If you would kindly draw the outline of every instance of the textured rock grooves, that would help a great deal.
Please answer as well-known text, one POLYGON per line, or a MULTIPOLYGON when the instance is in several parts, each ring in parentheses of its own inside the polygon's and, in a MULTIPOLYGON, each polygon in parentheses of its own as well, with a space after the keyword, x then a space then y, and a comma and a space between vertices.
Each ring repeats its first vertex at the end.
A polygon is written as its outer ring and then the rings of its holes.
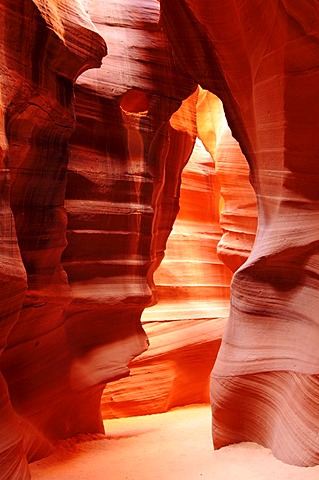
MULTIPOLYGON (((217 246, 218 257, 234 272, 244 263, 251 251, 254 242, 257 225, 257 213, 256 196, 249 180, 249 168, 246 160, 240 149, 237 141, 233 138, 226 119, 222 103, 219 98, 210 92, 200 88, 197 106, 197 122, 198 136, 214 160, 216 176, 220 185, 219 214, 217 220, 224 232, 217 246)), ((211 196, 218 199, 218 194, 212 192, 211 196)))
MULTIPOLYGON (((222 264, 216 253, 217 244, 222 242, 228 265, 233 268, 247 257, 254 235, 254 221, 256 217, 255 197, 248 181, 248 165, 236 142, 231 136, 220 100, 212 93, 199 89, 196 106, 188 117, 188 124, 193 126, 198 138, 189 161, 183 171, 180 195, 180 209, 166 246, 165 258, 154 275, 159 304, 145 310, 142 317, 142 324, 150 340, 150 348, 130 363, 130 377, 106 385, 102 399, 102 412, 105 418, 161 412, 176 406, 209 401, 209 377, 217 355, 226 318, 229 312, 229 286, 232 272, 222 264), (223 212, 222 226, 225 232, 222 239, 222 232, 219 222, 221 207, 223 212), (234 248, 233 237, 237 242, 234 248), (148 389, 142 388, 147 383, 148 389), (244 246, 240 251, 239 244, 244 246)), ((183 111, 183 107, 171 117, 170 123, 174 126, 183 111)))
POLYGON ((139 321, 143 309, 156 301, 152 275, 163 257, 166 243, 178 210, 180 174, 193 149, 196 131, 187 119, 194 117, 197 98, 196 84, 185 76, 174 63, 166 39, 158 25, 159 5, 156 1, 138 2, 133 7, 131 1, 105 1, 98 12, 93 1, 89 14, 107 41, 109 53, 100 69, 87 72, 79 78, 75 89, 77 125, 71 140, 66 205, 68 216, 68 245, 63 256, 64 267, 68 275, 73 298, 67 309, 67 335, 71 339, 76 359, 71 368, 71 383, 79 391, 97 383, 102 384, 129 374, 127 365, 132 358, 147 348, 146 338, 139 321))
POLYGON ((106 52, 104 40, 98 35, 89 19, 76 2, 38 2, 15 0, 0 4, 1 20, 1 146, 1 311, 1 351, 7 345, 1 357, 0 405, 0 424, 1 432, 0 449, 1 479, 29 479, 26 461, 47 452, 49 448, 44 436, 51 437, 68 434, 67 403, 72 402, 72 413, 78 404, 78 396, 72 398, 68 380, 69 353, 63 325, 63 307, 69 300, 69 287, 60 263, 61 252, 65 248, 66 214, 63 208, 67 159, 67 142, 74 124, 72 101, 73 90, 72 85, 79 73, 89 68, 98 67, 106 52))
POLYGON ((53 440, 76 434, 103 431, 100 410, 100 398, 105 383, 128 374, 127 364, 135 356, 147 348, 147 339, 139 320, 145 306, 156 301, 152 275, 163 257, 166 242, 177 213, 181 172, 193 149, 196 132, 187 120, 194 115, 197 98, 196 83, 181 71, 173 58, 165 36, 159 26, 159 5, 157 1, 145 3, 106 2, 92 12, 88 1, 85 5, 102 34, 108 36, 109 53, 102 68, 82 77, 74 91, 74 82, 79 74, 92 67, 99 67, 106 50, 105 43, 79 2, 32 2, 27 0, 2 6, 2 58, 5 70, 1 80, 1 127, 2 194, 1 231, 3 245, 2 268, 4 287, 1 292, 2 309, 1 352, 1 427, 5 433, 0 442, 1 479, 29 479, 27 462, 48 454, 53 440), (74 129, 74 92, 78 121, 71 141, 70 136, 74 129))
POLYGON ((317 0, 288 0, 207 2, 203 0, 100 0, 0 0, 0 189, 1 286, 0 293, 0 450, 1 480, 28 480, 28 462, 49 453, 52 441, 81 432, 103 432, 99 404, 105 383, 129 375, 129 361, 135 374, 135 392, 143 388, 152 366, 152 399, 124 397, 118 387, 104 394, 104 411, 112 412, 111 397, 115 392, 118 412, 139 413, 152 407, 157 411, 192 401, 207 399, 208 374, 218 351, 223 323, 211 320, 223 312, 231 275, 221 261, 235 272, 231 288, 231 312, 211 380, 215 447, 248 439, 272 448, 277 458, 302 466, 319 463, 317 403, 319 352, 318 305, 318 224, 319 176, 316 169, 319 144, 318 58, 319 6, 317 0), (168 256, 157 276, 158 294, 152 276, 161 262, 179 207, 181 173, 193 151, 192 158, 184 173, 181 200, 183 207, 167 246, 168 256), (152 348, 133 362, 133 358, 147 349, 147 339, 139 320, 144 307, 155 304, 158 296, 164 302, 144 315, 145 328, 154 341, 152 348), (247 186, 248 174, 258 201, 258 231, 251 255, 256 225, 255 193, 247 186), (221 101, 230 127, 248 161, 250 172, 226 124, 221 101), (179 305, 190 304, 193 322, 179 305), (201 271, 196 271, 194 258, 201 262, 201 271), (202 208, 214 192, 213 202, 202 208))
POLYGON ((319 181, 317 167, 319 107, 318 94, 318 31, 319 5, 315 0, 295 2, 288 0, 252 3, 247 0, 206 3, 196 0, 176 1, 172 10, 169 0, 161 0, 162 20, 175 53, 184 69, 203 87, 217 94, 223 101, 228 121, 249 162, 251 180, 257 196, 259 223, 256 241, 249 259, 235 274, 232 285, 230 317, 212 377, 212 392, 214 439, 216 447, 243 440, 254 440, 273 449, 275 455, 286 462, 301 465, 311 465, 319 462, 317 433, 319 428, 316 404, 318 393, 318 272, 318 215, 319 181))
MULTIPOLYGON (((173 407, 194 403, 209 402, 209 376, 218 351, 226 317, 228 313, 230 272, 217 257, 216 248, 222 234, 219 224, 219 183, 212 158, 198 139, 189 161, 182 174, 180 209, 166 247, 165 258, 154 275, 159 304, 145 310, 142 317, 142 324, 150 340, 150 348, 130 363, 130 377, 107 385, 102 398, 102 412, 105 418, 163 412, 173 407)), ((191 121, 196 122, 196 115, 191 121)))

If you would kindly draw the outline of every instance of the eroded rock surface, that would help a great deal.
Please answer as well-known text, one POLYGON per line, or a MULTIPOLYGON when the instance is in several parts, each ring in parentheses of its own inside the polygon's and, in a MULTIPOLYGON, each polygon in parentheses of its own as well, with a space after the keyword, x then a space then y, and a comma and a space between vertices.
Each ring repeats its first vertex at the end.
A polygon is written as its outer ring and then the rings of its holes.
MULTIPOLYGON (((213 322, 209 298, 226 300, 230 276, 217 258, 215 250, 235 274, 231 289, 231 312, 212 378, 215 447, 248 439, 267 445, 282 460, 301 465, 318 464, 318 318, 318 176, 316 168, 318 144, 318 4, 315 0, 252 2, 176 0, 161 0, 162 17, 158 0, 121 1, 61 0, 1 0, 0 137, 1 235, 0 346, 0 449, 1 479, 29 479, 27 462, 49 453, 52 440, 84 432, 103 432, 99 402, 105 383, 127 375, 129 362, 148 347, 139 319, 144 308, 156 303, 157 296, 165 302, 145 315, 145 328, 153 340, 152 348, 131 364, 136 373, 136 388, 145 388, 149 365, 155 369, 149 399, 123 397, 118 400, 119 412, 138 413, 153 401, 159 411, 194 399, 195 387, 203 388, 199 401, 207 398, 208 375, 218 348, 224 322, 213 322), (195 148, 193 160, 185 171, 184 206, 169 242, 167 259, 157 277, 158 294, 152 277, 163 256, 179 207, 181 173, 192 152, 197 135, 208 152, 195 148), (256 224, 254 194, 248 191, 248 171, 236 144, 226 128, 220 101, 214 95, 222 100, 230 127, 249 163, 250 177, 258 202, 258 230, 252 253, 246 260, 253 241, 256 224), (188 305, 195 322, 181 308, 178 316, 172 303, 188 305), (221 203, 223 236, 217 222, 220 193, 226 204, 221 203), (211 205, 203 205, 215 191, 211 205), (195 259, 201 263, 200 274, 195 267, 195 259), (209 92, 195 90, 198 83, 209 92)), ((121 398, 121 387, 112 390, 121 398)))
POLYGON ((227 124, 221 101, 212 93, 199 88, 197 95, 196 109, 192 110, 190 115, 183 114, 183 105, 173 116, 170 124, 183 115, 196 132, 197 140, 189 161, 183 171, 180 198, 180 209, 166 246, 165 257, 154 276, 158 297, 158 304, 145 310, 142 317, 142 323, 150 341, 149 349, 130 363, 130 377, 107 385, 102 398, 102 412, 105 418, 163 412, 175 406, 209 401, 209 374, 215 361, 229 309, 229 287, 231 279, 231 270, 235 271, 248 257, 255 237, 256 223, 256 197, 248 179, 248 165, 227 124), (219 257, 221 257, 230 270, 224 266, 219 257))
MULTIPOLYGON (((198 138, 192 154, 182 174, 180 201, 180 209, 166 246, 165 257, 154 276, 158 297, 158 304, 145 310, 142 317, 142 323, 150 341, 149 349, 130 363, 130 377, 107 385, 102 398, 102 412, 105 418, 163 412, 180 405, 209 402, 209 378, 219 348, 229 304, 229 286, 232 272, 217 258, 217 245, 222 235, 219 220, 220 185, 213 160, 198 138)), ((195 111, 192 120, 196 129, 197 116, 195 111)))
POLYGON ((196 135, 188 121, 197 103, 196 83, 181 71, 172 54, 166 38, 159 26, 159 4, 154 0, 133 6, 126 2, 85 3, 85 7, 79 2, 33 2, 26 0, 3 7, 3 114, 1 143, 3 164, 2 177, 3 272, 4 277, 1 369, 3 376, 1 395, 3 406, 1 417, 4 430, 11 432, 1 443, 1 464, 3 478, 28 478, 27 462, 49 453, 51 441, 81 432, 103 432, 99 400, 105 383, 128 374, 127 364, 135 356, 147 348, 147 338, 139 322, 143 307, 157 300, 152 275, 163 257, 166 242, 177 213, 181 172, 193 149, 196 135), (99 67, 106 50, 104 41, 88 15, 108 41, 109 55, 102 68, 82 77, 73 91, 76 78, 88 68, 99 67), (172 115, 189 96, 181 114, 172 115), (76 97, 77 125, 69 143, 75 125, 74 92, 76 97))
POLYGON ((0 424, 1 432, 0 449, 1 479, 29 479, 27 461, 50 450, 46 439, 60 431, 67 432, 65 415, 60 418, 59 408, 69 390, 66 341, 62 318, 63 308, 69 300, 69 288, 60 261, 61 253, 65 246, 66 215, 64 209, 64 195, 67 159, 67 144, 74 122, 72 85, 78 75, 87 68, 98 67, 105 52, 105 43, 78 2, 37 2, 17 0, 13 2, 1 2, 1 77, 0 81, 1 95, 1 255, 1 354, 0 424))
POLYGON ((175 53, 184 69, 203 87, 215 93, 223 101, 228 122, 250 165, 250 178, 256 193, 258 205, 258 230, 252 253, 246 263, 236 272, 232 284, 230 317, 212 378, 214 441, 216 447, 244 440, 255 440, 272 449, 276 456, 287 462, 302 465, 318 464, 319 454, 317 434, 319 428, 318 417, 313 401, 318 394, 318 286, 318 213, 319 187, 317 165, 319 108, 318 91, 318 2, 288 0, 252 3, 248 1, 233 2, 175 1, 173 10, 169 1, 161 0, 162 19, 175 53))
POLYGON ((246 261, 251 251, 255 238, 257 223, 257 214, 256 195, 249 181, 249 167, 237 141, 233 137, 227 122, 221 100, 212 93, 206 90, 200 89, 199 98, 197 106, 197 115, 198 135, 214 160, 216 176, 220 185, 220 204, 219 208, 220 214, 218 220, 223 231, 223 235, 217 246, 217 251, 220 259, 233 273, 246 261))
POLYGON ((73 299, 67 308, 67 333, 72 342, 76 358, 71 369, 71 383, 80 391, 98 383, 102 384, 129 374, 128 363, 138 354, 147 348, 146 336, 141 327, 140 316, 145 307, 156 302, 153 273, 163 257, 167 239, 179 208, 180 174, 193 149, 196 131, 189 119, 194 118, 197 98, 196 84, 183 73, 173 59, 167 40, 159 26, 159 5, 157 1, 140 2, 134 6, 129 2, 105 2, 98 12, 93 1, 88 12, 108 43, 108 52, 101 69, 91 71, 80 77, 75 88, 77 125, 70 143, 70 157, 66 195, 66 207, 68 215, 68 245, 63 255, 64 267, 67 271, 73 299))

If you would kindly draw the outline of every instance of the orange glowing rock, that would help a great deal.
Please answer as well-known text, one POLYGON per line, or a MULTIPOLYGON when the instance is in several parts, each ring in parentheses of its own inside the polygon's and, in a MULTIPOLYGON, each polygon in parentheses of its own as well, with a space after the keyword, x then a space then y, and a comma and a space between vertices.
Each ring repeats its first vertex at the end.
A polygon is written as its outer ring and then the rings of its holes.
POLYGON ((174 406, 209 401, 209 374, 215 361, 228 312, 229 287, 231 274, 218 257, 222 258, 232 270, 236 270, 246 259, 253 243, 256 226, 256 208, 255 195, 248 179, 248 165, 237 143, 231 135, 220 100, 210 92, 199 89, 196 95, 196 108, 187 108, 195 94, 183 103, 182 107, 171 116, 170 125, 177 129, 188 129, 191 134, 198 137, 190 159, 183 171, 180 195, 180 209, 166 246, 165 257, 154 276, 159 304, 143 311, 142 322, 150 341, 150 349, 130 363, 130 377, 107 385, 102 398, 102 411, 104 418, 162 412, 174 406), (220 220, 220 205, 225 197, 223 213, 220 220), (141 387, 147 384, 147 389, 141 387))
POLYGON ((216 174, 220 183, 220 224, 224 233, 217 247, 218 254, 222 261, 234 272, 245 262, 251 251, 254 242, 257 225, 257 209, 255 193, 249 181, 249 169, 248 164, 238 144, 232 135, 226 120, 221 100, 210 92, 200 89, 197 111, 198 134, 207 149, 214 159, 216 167, 216 174))
POLYGON ((65 245, 66 216, 63 208, 67 158, 67 143, 74 123, 72 84, 78 75, 87 68, 98 67, 106 51, 104 42, 76 1, 61 1, 35 2, 19 0, 1 3, 1 74, 0 81, 1 103, 0 109, 1 213, 1 260, 0 264, 1 280, 0 309, 1 333, 0 420, 0 475, 2 479, 23 480, 29 478, 27 462, 50 451, 50 446, 45 437, 53 434, 49 419, 55 409, 55 421, 59 422, 59 408, 56 400, 64 398, 68 383, 67 374, 68 352, 62 318, 63 310, 69 296, 66 277, 61 267, 60 257, 65 245))
MULTIPOLYGON (((158 304, 145 310, 142 317, 142 323, 150 341, 149 349, 130 363, 130 377, 107 385, 102 398, 102 412, 105 418, 163 412, 175 406, 196 403, 209 402, 209 378, 219 347, 228 310, 229 288, 231 273, 222 263, 217 256, 217 244, 221 237, 222 231, 219 225, 219 181, 212 158, 198 139, 188 163, 183 171, 180 198, 180 209, 166 247, 164 259, 154 276, 158 298, 158 304)), ((196 131, 196 111, 187 125, 193 125, 196 131)), ((185 118, 182 107, 173 117, 185 118)))
POLYGON ((317 169, 319 107, 318 90, 319 74, 317 66, 319 29, 318 24, 319 4, 314 0, 251 3, 247 0, 215 2, 175 0, 173 9, 169 0, 161 0, 162 21, 176 55, 184 69, 204 88, 219 96, 223 102, 228 122, 250 165, 250 177, 258 201, 258 231, 252 252, 247 261, 234 275, 231 292, 231 312, 212 378, 213 426, 214 443, 217 447, 242 440, 255 440, 270 448, 281 460, 299 465, 312 465, 319 462, 318 432, 319 422, 314 400, 318 395, 319 336, 318 319, 318 230, 319 180, 317 169))
POLYGON ((63 255, 63 264, 68 276, 73 299, 66 308, 67 316, 66 330, 75 356, 70 373, 71 386, 77 393, 93 389, 100 395, 100 386, 129 374, 128 363, 148 347, 147 338, 141 326, 140 317, 144 308, 157 300, 152 275, 163 257, 166 243, 178 210, 180 174, 192 151, 195 137, 186 120, 195 110, 197 93, 191 96, 196 87, 175 64, 166 39, 158 24, 160 7, 156 1, 150 1, 147 12, 132 6, 131 2, 116 1, 111 3, 106 1, 98 15, 93 4, 89 12, 93 20, 97 20, 100 31, 107 41, 109 54, 104 60, 101 69, 88 72, 80 77, 75 87, 77 124, 70 142, 70 154, 65 204, 68 216, 67 247, 63 255), (185 97, 189 97, 181 108, 183 115, 173 115, 185 97), (150 42, 157 47, 148 52, 150 42))
POLYGON ((121 379, 104 390, 102 409, 108 415, 161 411, 177 405, 208 400, 209 376, 222 336, 232 270, 231 311, 211 380, 215 447, 250 439, 269 447, 284 461, 304 466, 319 462, 317 401, 318 388, 318 227, 319 183, 317 167, 319 107, 318 92, 318 4, 316 0, 252 2, 185 0, 102 0, 98 2, 75 0, 3 0, 1 4, 0 147, 1 226, 0 353, 0 476, 8 480, 30 479, 27 463, 49 453, 55 440, 79 433, 104 432, 99 403, 106 383, 121 379), (139 319, 145 307, 153 305, 142 318, 151 342, 150 349, 139 319), (258 229, 255 241, 256 217, 255 194, 258 202, 258 229), (234 138, 227 127, 221 101, 234 138), (167 251, 165 261, 153 278, 167 251))
MULTIPOLYGON (((26 462, 48 453, 51 441, 81 432, 103 432, 100 410, 100 397, 106 382, 127 375, 130 360, 147 348, 147 339, 139 321, 144 306, 152 303, 155 292, 152 276, 162 258, 166 243, 178 210, 180 174, 192 151, 195 138, 183 117, 171 116, 196 89, 196 83, 180 70, 159 24, 159 3, 153 0, 145 10, 128 2, 106 2, 100 10, 86 9, 108 40, 109 54, 102 67, 82 76, 74 89, 74 83, 79 74, 92 67, 99 67, 106 50, 104 41, 79 2, 30 2, 21 0, 14 8, 10 3, 2 17, 5 36, 2 46, 8 70, 2 79, 6 126, 1 136, 3 168, 1 180, 2 192, 3 271, 1 349, 6 347, 1 357, 1 394, 5 430, 12 431, 0 445, 1 466, 3 474, 20 480, 28 477, 26 462), (74 127, 74 92, 76 96, 76 127, 70 143, 69 138, 74 127)), ((195 110, 196 94, 185 103, 182 111, 195 110)))

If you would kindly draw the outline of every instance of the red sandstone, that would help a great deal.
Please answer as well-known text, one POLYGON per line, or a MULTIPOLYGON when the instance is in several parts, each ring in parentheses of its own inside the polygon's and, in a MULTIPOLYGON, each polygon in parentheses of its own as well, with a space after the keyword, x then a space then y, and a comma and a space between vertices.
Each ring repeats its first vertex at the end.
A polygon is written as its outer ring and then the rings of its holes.
POLYGON ((27 463, 50 453, 56 440, 80 433, 103 433, 100 401, 106 384, 127 376, 131 365, 133 382, 124 379, 104 390, 103 411, 108 415, 144 413, 163 410, 188 402, 207 400, 209 373, 214 364, 211 385, 214 446, 252 440, 270 448, 279 459, 298 465, 313 465, 319 462, 317 401, 318 391, 318 201, 319 189, 317 167, 319 103, 318 94, 318 4, 316 0, 223 1, 208 3, 201 0, 137 0, 101 0, 1 0, 0 151, 1 225, 0 356, 0 479, 25 480, 30 477, 27 463), (216 361, 223 328, 225 309, 231 276, 226 266, 235 273, 230 288, 230 315, 216 361), (149 391, 145 383, 150 368, 153 376, 149 391), (146 392, 132 400, 134 389, 142 389, 146 392), (111 406, 111 390, 121 399, 111 406), (153 305, 143 316, 145 332, 139 320, 144 309, 153 305))

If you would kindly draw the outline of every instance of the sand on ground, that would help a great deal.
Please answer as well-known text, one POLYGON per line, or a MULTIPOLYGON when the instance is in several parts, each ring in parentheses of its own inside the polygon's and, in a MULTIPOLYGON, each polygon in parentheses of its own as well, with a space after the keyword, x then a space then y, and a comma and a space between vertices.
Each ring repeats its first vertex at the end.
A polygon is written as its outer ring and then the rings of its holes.
POLYGON ((100 435, 81 435, 72 439, 60 442, 54 455, 30 465, 32 480, 183 480, 319 480, 319 466, 304 468, 288 465, 274 458, 269 450, 253 443, 243 443, 222 448, 213 452, 211 437, 211 412, 209 406, 197 405, 176 409, 162 414, 125 418, 105 421, 106 436, 100 435))

